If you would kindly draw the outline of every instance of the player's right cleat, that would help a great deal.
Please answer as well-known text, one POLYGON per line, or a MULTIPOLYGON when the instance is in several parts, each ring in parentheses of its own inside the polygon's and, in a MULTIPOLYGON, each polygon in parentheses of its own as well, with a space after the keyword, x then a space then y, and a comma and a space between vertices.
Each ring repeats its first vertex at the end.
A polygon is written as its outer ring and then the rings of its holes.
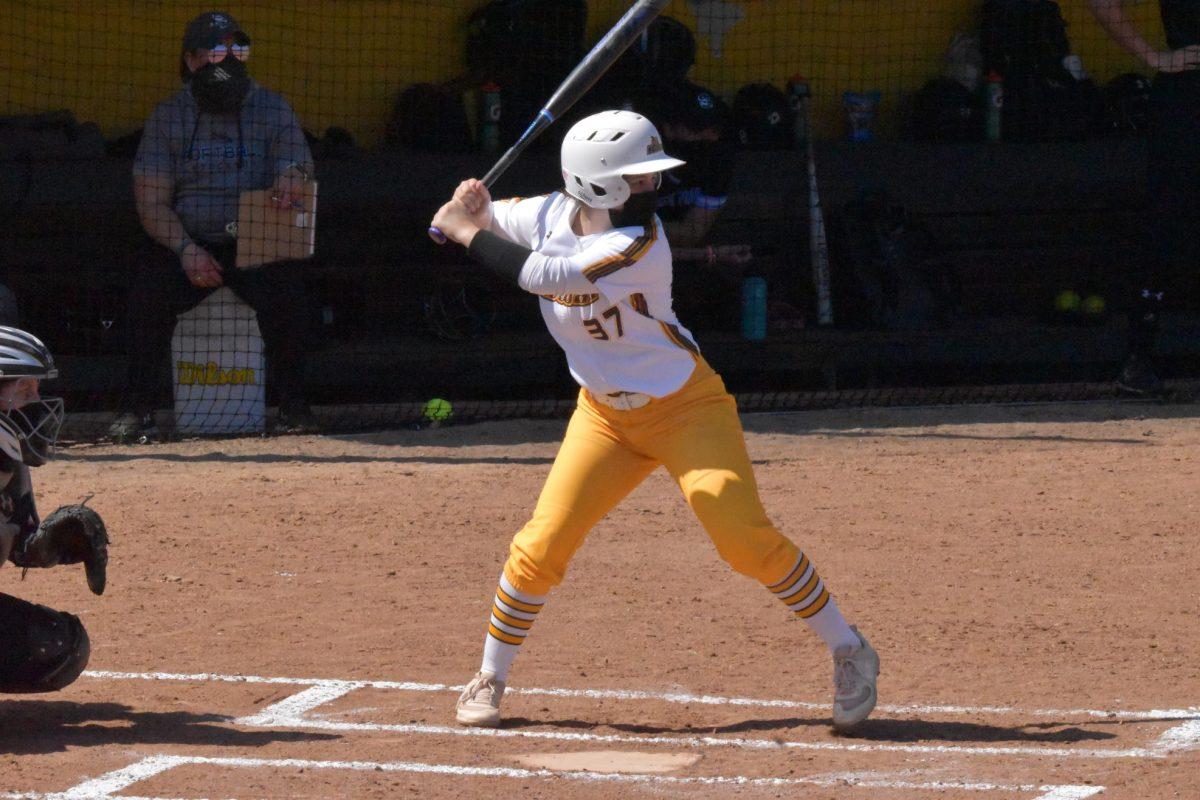
POLYGON ((860 647, 852 652, 847 648, 839 648, 834 654, 834 673, 835 691, 833 709, 833 725, 836 730, 845 732, 867 718, 877 703, 877 679, 880 667, 878 654, 855 626, 850 627, 860 641, 860 647))
POLYGON ((122 444, 132 443, 145 444, 158 438, 159 431, 153 415, 149 413, 124 412, 117 415, 109 427, 107 432, 109 439, 115 443, 122 444))
POLYGON ((456 718, 458 723, 465 726, 494 728, 499 726, 501 717, 500 712, 500 702, 505 689, 505 682, 497 681, 491 673, 480 672, 466 687, 458 699, 456 709, 456 718))

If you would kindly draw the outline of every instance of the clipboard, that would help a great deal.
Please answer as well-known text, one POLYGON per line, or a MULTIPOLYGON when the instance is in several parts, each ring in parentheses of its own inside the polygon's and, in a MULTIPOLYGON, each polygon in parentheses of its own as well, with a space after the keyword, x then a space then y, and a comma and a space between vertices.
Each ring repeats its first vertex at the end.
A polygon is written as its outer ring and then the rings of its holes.
POLYGON ((315 250, 317 182, 305 181, 303 199, 290 209, 278 209, 270 198, 274 192, 271 188, 244 192, 240 195, 237 229, 237 251, 236 264, 239 269, 251 268, 278 261, 304 259, 312 256, 315 250))

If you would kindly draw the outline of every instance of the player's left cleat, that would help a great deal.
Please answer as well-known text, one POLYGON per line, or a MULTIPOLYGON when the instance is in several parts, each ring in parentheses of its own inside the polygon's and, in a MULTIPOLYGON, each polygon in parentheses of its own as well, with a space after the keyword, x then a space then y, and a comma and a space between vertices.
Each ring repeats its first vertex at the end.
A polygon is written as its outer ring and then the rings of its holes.
POLYGON ((860 647, 852 651, 842 648, 834 652, 834 673, 835 691, 833 709, 833 725, 836 730, 844 732, 866 719, 877 703, 877 679, 880 669, 878 654, 855 626, 850 627, 860 641, 860 647))
POLYGON ((500 702, 505 689, 505 682, 497 681, 491 673, 480 672, 466 687, 458 699, 456 710, 456 718, 458 723, 465 726, 494 728, 499 726, 501 717, 500 712, 500 702))

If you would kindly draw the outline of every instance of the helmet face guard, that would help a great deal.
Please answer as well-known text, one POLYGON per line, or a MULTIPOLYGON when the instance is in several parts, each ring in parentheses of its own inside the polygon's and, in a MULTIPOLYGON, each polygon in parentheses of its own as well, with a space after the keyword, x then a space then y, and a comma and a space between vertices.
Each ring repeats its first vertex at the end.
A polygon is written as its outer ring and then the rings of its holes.
POLYGON ((631 111, 606 111, 585 118, 574 125, 564 137, 561 154, 561 165, 566 193, 591 208, 608 209, 621 207, 628 199, 632 190, 623 176, 658 173, 682 165, 683 161, 669 156, 663 151, 661 134, 648 119, 631 111))
POLYGON ((64 407, 63 398, 53 397, 38 400, 7 412, 7 416, 18 431, 21 448, 22 461, 31 468, 43 465, 52 458, 57 448, 57 441, 64 419, 64 407))

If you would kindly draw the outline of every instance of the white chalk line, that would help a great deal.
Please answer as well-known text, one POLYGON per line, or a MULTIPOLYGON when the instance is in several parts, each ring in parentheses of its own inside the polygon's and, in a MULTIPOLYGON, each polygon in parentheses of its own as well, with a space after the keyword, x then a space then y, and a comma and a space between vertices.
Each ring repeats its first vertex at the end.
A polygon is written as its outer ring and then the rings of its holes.
MULTIPOLYGON (((1011 756, 1092 759, 1159 759, 1165 757, 1163 753, 1152 749, 1048 748, 1005 746, 874 744, 733 738, 702 736, 684 736, 597 734, 570 732, 475 728, 414 724, 351 723, 301 718, 287 719, 277 718, 262 727, 350 732, 384 732, 417 735, 535 739, 603 744, 662 745, 675 747, 708 748, 724 747, 740 749, 858 752, 869 753, 896 752, 914 754, 941 754, 985 756, 1011 756)), ((233 721, 245 725, 246 719, 233 721)))
POLYGON ((1200 720, 1191 720, 1168 730, 1157 740, 1154 746, 1159 751, 1169 753, 1200 748, 1200 720))
MULTIPOLYGON (((1058 718, 1083 717, 1144 721, 1200 720, 1200 708, 1137 711, 1127 710, 1063 709, 1025 709, 1007 706, 893 705, 883 704, 876 707, 876 714, 971 715, 1015 715, 1058 718)), ((830 704, 788 700, 623 690, 510 687, 505 691, 509 694, 558 697, 576 697, 605 700, 655 701, 679 704, 724 705, 809 710, 827 712, 830 704)), ((200 682, 221 682, 312 686, 352 683, 358 687, 417 692, 460 692, 464 685, 371 680, 351 681, 336 679, 269 677, 204 673, 146 673, 103 671, 85 671, 84 676, 101 679, 200 682)))
MULTIPOLYGON (((1082 748, 982 745, 863 744, 842 742, 801 742, 792 740, 732 738, 709 736, 633 736, 545 731, 519 731, 508 729, 465 729, 460 727, 417 724, 358 723, 308 718, 305 714, 351 692, 365 687, 425 691, 449 691, 462 688, 435 684, 404 682, 280 678, 218 675, 210 674, 91 672, 92 677, 123 679, 211 681, 308 685, 307 689, 269 706, 255 714, 232 720, 235 725, 350 732, 384 732, 416 735, 457 736, 483 736, 583 742, 753 749, 781 749, 852 752, 898 752, 912 754, 1048 757, 1090 759, 1159 759, 1179 750, 1200 746, 1200 721, 1169 730, 1149 748, 1082 748)), ((611 694, 613 690, 533 689, 524 693, 557 696, 577 696, 579 692, 611 694)), ((663 695, 645 692, 620 692, 624 696, 637 695, 650 700, 690 695, 663 695)), ((749 699, 703 696, 707 700, 749 699)), ((758 701, 775 705, 794 701, 758 701)))
POLYGON ((272 727, 277 719, 301 719, 305 713, 363 687, 363 684, 354 682, 330 681, 318 684, 266 707, 256 714, 235 720, 233 724, 264 727, 272 727))
POLYGON ((349 732, 377 732, 458 737, 489 737, 503 739, 535 739, 603 744, 656 745, 693 748, 722 747, 745 749, 862 752, 898 752, 914 754, 938 754, 1072 758, 1162 758, 1162 753, 1146 749, 1060 748, 1012 746, 924 745, 835 742, 803 742, 791 740, 701 736, 631 735, 551 731, 533 731, 509 729, 470 728, 412 723, 400 724, 337 721, 304 716, 317 708, 362 687, 361 683, 330 681, 310 688, 264 708, 255 714, 233 720, 233 724, 243 726, 349 732))
POLYGON ((917 781, 864 778, 852 773, 819 777, 799 777, 781 778, 713 775, 703 776, 674 776, 633 773, 601 773, 586 771, 568 771, 410 762, 328 761, 300 759, 273 759, 156 755, 82 783, 62 793, 33 793, 0 795, 11 800, 170 800, 126 795, 114 797, 114 793, 176 767, 192 765, 293 769, 317 769, 447 775, 461 777, 569 780, 596 783, 651 784, 685 786, 748 786, 765 787, 808 786, 939 791, 1000 791, 1018 793, 1040 793, 1036 800, 1082 800, 1104 791, 1102 786, 1046 785, 1011 785, 979 782, 917 781))

